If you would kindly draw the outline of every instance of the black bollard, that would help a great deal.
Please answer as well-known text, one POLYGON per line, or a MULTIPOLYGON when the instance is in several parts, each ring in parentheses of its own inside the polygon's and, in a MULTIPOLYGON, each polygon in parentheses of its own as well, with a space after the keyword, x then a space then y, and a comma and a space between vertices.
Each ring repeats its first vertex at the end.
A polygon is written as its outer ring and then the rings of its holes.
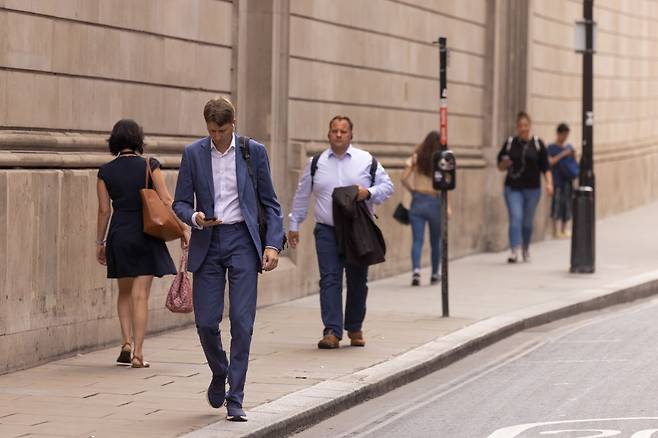
POLYGON ((595 217, 594 190, 588 186, 583 186, 575 190, 573 202, 574 209, 573 213, 573 231, 571 253, 571 265, 570 272, 575 273, 593 273, 595 270, 595 217))

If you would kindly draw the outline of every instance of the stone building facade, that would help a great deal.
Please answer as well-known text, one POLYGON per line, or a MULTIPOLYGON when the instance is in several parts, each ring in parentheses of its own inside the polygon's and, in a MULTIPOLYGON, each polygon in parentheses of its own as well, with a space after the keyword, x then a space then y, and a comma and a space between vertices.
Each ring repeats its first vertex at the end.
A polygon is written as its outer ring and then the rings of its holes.
MULTIPOLYGON (((438 126, 438 51, 431 41, 446 35, 450 49, 449 82, 449 142, 459 161, 458 189, 452 194, 451 255, 504 249, 506 218, 501 194, 502 175, 494 169, 494 155, 513 127, 515 112, 524 108, 532 114, 536 133, 549 141, 558 122, 571 124, 573 144, 580 146, 581 57, 573 51, 573 23, 582 17, 582 1, 575 0, 89 0, 0 0, 0 313, 0 359, 0 373, 32 365, 74 352, 117 342, 116 284, 104 278, 104 268, 95 263, 96 167, 110 159, 104 142, 115 120, 128 117, 141 122, 147 134, 147 152, 162 160, 172 189, 183 145, 205 134, 201 108, 207 99, 219 94, 231 96, 238 108, 238 130, 268 145, 276 187, 287 211, 301 170, 308 157, 326 147, 327 121, 335 114, 349 115, 355 122, 355 143, 377 155, 397 184, 403 163, 427 132, 438 126)), ((596 0, 594 13, 599 29, 595 68, 595 155, 598 186, 597 207, 600 216, 614 214, 656 199, 658 152, 658 3, 648 0, 596 0)), ((302 246, 296 251, 286 251, 277 271, 263 275, 258 303, 265 306, 318 291, 311 219, 301 229, 302 246)), ((409 270, 410 231, 392 221, 391 211, 404 196, 398 183, 396 195, 379 210, 379 222, 389 243, 388 261, 372 269, 372 279, 409 270)), ((169 314, 164 308, 164 298, 170 279, 155 281, 151 301, 151 332, 191 324, 191 317, 169 314)), ((536 239, 543 238, 547 224, 545 199, 537 217, 536 239)))

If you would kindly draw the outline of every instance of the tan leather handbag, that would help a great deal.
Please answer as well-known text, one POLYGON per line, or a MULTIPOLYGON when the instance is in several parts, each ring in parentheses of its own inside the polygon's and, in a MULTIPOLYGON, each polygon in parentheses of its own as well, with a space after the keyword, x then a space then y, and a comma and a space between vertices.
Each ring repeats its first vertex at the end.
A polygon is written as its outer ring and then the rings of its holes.
POLYGON ((140 190, 140 196, 142 201, 143 215, 143 227, 144 233, 165 241, 169 241, 181 238, 184 234, 183 230, 167 205, 160 198, 156 190, 149 188, 149 177, 152 181, 152 171, 150 165, 150 158, 146 160, 146 177, 145 188, 140 190))

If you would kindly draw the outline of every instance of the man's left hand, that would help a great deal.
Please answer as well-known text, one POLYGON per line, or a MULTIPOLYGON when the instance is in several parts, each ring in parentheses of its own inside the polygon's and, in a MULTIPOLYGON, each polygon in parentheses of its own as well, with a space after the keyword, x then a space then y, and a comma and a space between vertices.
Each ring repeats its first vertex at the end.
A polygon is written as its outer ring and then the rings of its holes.
POLYGON ((370 197, 370 193, 368 189, 364 187, 360 186, 359 185, 358 190, 357 201, 361 201, 366 200, 370 197))
POLYGON ((278 252, 274 249, 270 248, 266 248, 264 251, 262 263, 262 269, 265 271, 271 271, 277 267, 278 263, 278 252))

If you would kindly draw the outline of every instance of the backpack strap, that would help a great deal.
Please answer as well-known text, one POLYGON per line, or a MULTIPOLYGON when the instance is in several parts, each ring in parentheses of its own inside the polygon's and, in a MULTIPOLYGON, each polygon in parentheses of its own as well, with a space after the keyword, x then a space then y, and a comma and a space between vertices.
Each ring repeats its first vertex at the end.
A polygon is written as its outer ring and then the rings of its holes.
POLYGON ((251 139, 248 137, 239 136, 239 140, 240 148, 243 158, 247 165, 247 169, 255 191, 258 193, 257 188, 256 180, 254 176, 254 172, 253 165, 250 154, 249 145, 251 139))
POLYGON ((536 150, 539 153, 541 149, 537 136, 533 136, 533 139, 536 150))
POLYGON ((316 174, 319 160, 322 154, 323 153, 320 153, 313 156, 311 162, 310 177, 311 175, 311 192, 313 191, 314 181, 314 175, 316 174))
POLYGON ((509 136, 507 141, 506 148, 506 153, 509 154, 511 149, 513 140, 513 136, 509 136))
POLYGON ((374 156, 372 156, 372 160, 370 170, 371 183, 370 187, 374 186, 376 175, 377 170, 378 166, 378 162, 374 156))

